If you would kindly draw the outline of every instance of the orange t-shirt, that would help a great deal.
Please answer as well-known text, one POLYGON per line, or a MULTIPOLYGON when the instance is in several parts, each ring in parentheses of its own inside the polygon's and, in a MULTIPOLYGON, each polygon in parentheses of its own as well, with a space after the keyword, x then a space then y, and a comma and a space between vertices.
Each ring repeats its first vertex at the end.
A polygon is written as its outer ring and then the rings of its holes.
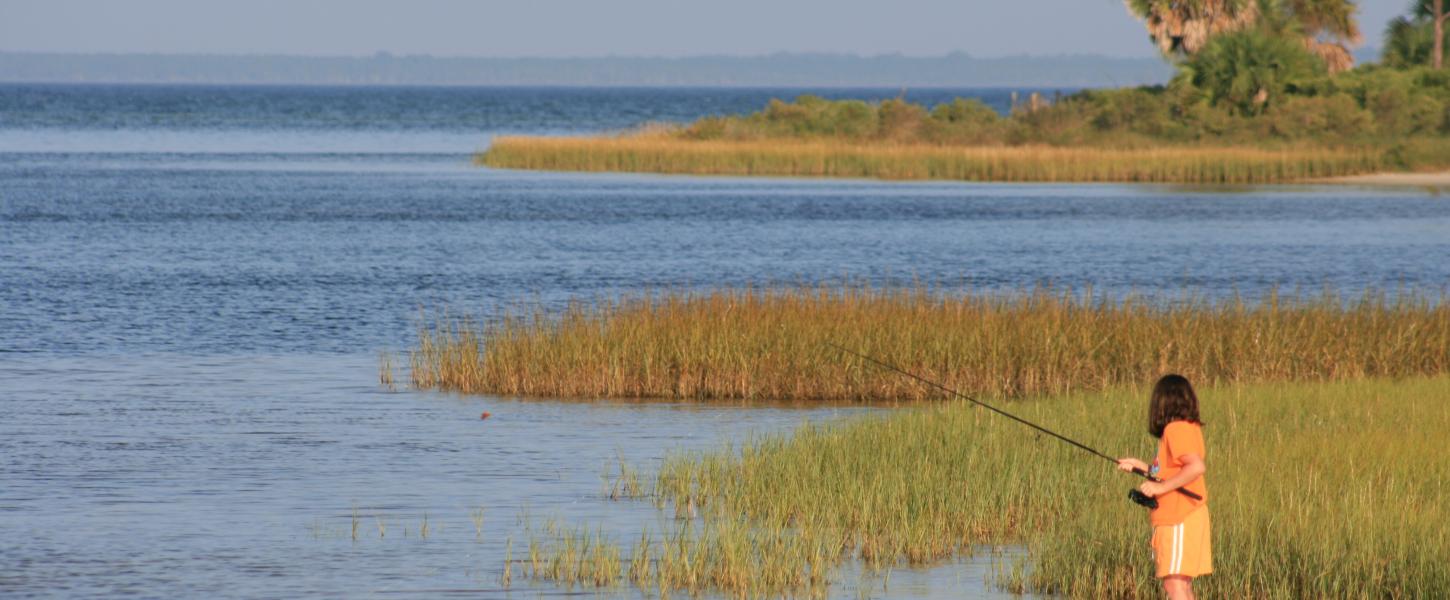
MULTIPOLYGON (((1188 454, 1195 454, 1206 460, 1206 454, 1201 425, 1190 421, 1178 420, 1170 423, 1165 427, 1155 459, 1150 468, 1150 473, 1162 480, 1168 480, 1177 475, 1184 465, 1180 458, 1188 454)), ((1184 522, 1185 518, 1196 508, 1207 502, 1208 494, 1204 477, 1200 476, 1182 487, 1201 496, 1203 500, 1194 500, 1179 492, 1173 491, 1157 496, 1158 507, 1150 512, 1150 521, 1153 526, 1174 525, 1184 522)))

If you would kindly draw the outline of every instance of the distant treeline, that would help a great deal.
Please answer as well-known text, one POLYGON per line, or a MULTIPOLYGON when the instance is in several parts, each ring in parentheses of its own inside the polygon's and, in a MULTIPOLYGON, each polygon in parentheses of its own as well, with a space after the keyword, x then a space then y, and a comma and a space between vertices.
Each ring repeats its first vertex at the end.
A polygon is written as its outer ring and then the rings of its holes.
POLYGON ((706 56, 677 58, 637 57, 568 58, 459 58, 379 54, 368 57, 341 57, 124 54, 75 54, 0 52, 0 82, 27 82, 450 85, 817 86, 900 86, 933 87, 977 86, 1100 87, 1164 83, 1174 74, 1171 66, 1155 58, 1118 58, 1090 55, 1036 56, 977 58, 960 52, 937 57, 875 56, 782 53, 752 57, 706 56))

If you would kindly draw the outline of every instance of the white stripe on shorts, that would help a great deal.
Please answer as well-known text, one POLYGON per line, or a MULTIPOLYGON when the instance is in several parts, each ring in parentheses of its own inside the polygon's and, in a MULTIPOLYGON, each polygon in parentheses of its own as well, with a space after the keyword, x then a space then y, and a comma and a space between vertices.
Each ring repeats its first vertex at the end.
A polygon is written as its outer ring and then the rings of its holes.
POLYGON ((1183 537, 1183 523, 1174 526, 1173 548, 1172 549, 1171 562, 1169 574, 1180 574, 1184 542, 1183 537))

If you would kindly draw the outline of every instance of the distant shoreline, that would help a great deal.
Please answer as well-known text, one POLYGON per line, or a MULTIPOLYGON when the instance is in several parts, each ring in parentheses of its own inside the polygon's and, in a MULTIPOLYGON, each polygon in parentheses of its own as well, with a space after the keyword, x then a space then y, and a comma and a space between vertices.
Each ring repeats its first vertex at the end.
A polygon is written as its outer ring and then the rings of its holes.
POLYGON ((0 52, 0 82, 65 83, 260 85, 381 85, 498 86, 781 87, 804 88, 847 87, 969 88, 974 87, 1064 89, 1165 83, 1172 75, 1172 67, 1155 57, 1137 58, 1085 55, 976 57, 961 53, 927 56, 778 53, 752 56, 520 58, 450 57, 380 54, 369 56, 90 54, 0 52))
MULTIPOLYGON (((63 87, 119 87, 154 88, 173 87, 215 88, 337 88, 398 90, 411 89, 506 89, 531 90, 693 90, 767 91, 771 92, 806 93, 826 91, 900 92, 901 86, 879 85, 694 85, 606 84, 578 84, 438 83, 308 83, 168 81, 16 81, 0 79, 0 87, 50 86, 63 87)), ((1036 92, 1046 95, 1056 92, 1066 93, 1084 88, 1068 86, 961 85, 909 86, 907 92, 958 91, 985 91, 1016 92, 1025 95, 1036 92)))

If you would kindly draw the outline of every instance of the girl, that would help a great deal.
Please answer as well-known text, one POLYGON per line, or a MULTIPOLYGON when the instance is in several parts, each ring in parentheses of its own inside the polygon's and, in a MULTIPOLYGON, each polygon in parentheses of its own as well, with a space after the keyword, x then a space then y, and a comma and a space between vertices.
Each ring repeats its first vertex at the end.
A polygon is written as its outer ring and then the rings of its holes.
POLYGON ((1160 439, 1156 457, 1150 466, 1137 458, 1123 458, 1118 461, 1118 468, 1125 471, 1140 469, 1162 480, 1145 482, 1138 488, 1143 494, 1157 499, 1159 505, 1149 514, 1153 532, 1151 542, 1156 565, 1156 576, 1161 579, 1168 598, 1172 600, 1193 600, 1192 578, 1212 573, 1209 511, 1207 505, 1208 494, 1205 482, 1205 449, 1196 395, 1189 381, 1182 376, 1170 374, 1161 377, 1153 389, 1148 412, 1148 429, 1150 434, 1160 439), (1175 491, 1180 488, 1195 492, 1203 500, 1195 500, 1175 491))

